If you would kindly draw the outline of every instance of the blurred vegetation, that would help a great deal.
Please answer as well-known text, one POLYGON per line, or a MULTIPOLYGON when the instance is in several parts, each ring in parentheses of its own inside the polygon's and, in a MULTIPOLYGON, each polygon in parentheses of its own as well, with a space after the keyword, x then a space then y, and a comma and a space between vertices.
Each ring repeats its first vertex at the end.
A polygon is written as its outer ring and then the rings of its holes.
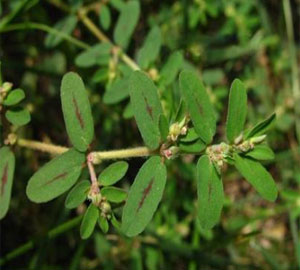
MULTIPOLYGON (((202 0, 152 1, 141 1, 141 14, 125 53, 133 59, 138 59, 138 52, 151 28, 158 25, 162 33, 162 47, 158 56, 145 68, 155 78, 173 52, 180 51, 184 59, 179 69, 197 69, 209 92, 211 99, 217 109, 218 123, 217 140, 225 137, 225 119, 229 87, 234 78, 240 78, 245 83, 248 93, 248 125, 250 126, 276 112, 277 116, 276 126, 269 134, 269 143, 276 155, 275 161, 265 164, 275 179, 279 190, 279 197, 275 203, 267 203, 234 171, 227 169, 223 178, 226 200, 220 224, 212 230, 202 231, 195 217, 196 185, 194 178, 196 161, 193 155, 181 157, 168 164, 168 180, 161 204, 151 223, 143 234, 133 239, 123 238, 112 229, 105 235, 99 230, 88 240, 80 240, 78 225, 84 206, 72 211, 63 208, 65 196, 43 205, 32 204, 25 196, 26 181, 49 158, 46 154, 16 147, 16 172, 10 209, 5 219, 1 221, 1 257, 14 250, 29 240, 32 250, 19 256, 15 252, 1 269, 168 269, 300 269, 300 100, 299 70, 300 28, 300 0, 202 0), (74 218, 71 229, 58 236, 59 232, 50 230, 74 218)), ((87 65, 81 64, 78 56, 86 48, 99 44, 99 36, 80 14, 84 8, 88 18, 112 40, 122 0, 85 1, 81 0, 60 1, 56 0, 4 0, 1 4, 1 18, 0 25, 2 76, 4 81, 12 82, 15 87, 24 89, 26 96, 23 104, 31 113, 31 123, 18 131, 18 136, 67 146, 67 137, 62 116, 59 92, 61 78, 66 71, 74 70, 81 75, 89 92, 95 124, 95 134, 94 149, 107 150, 142 145, 142 141, 126 99, 116 102, 103 102, 104 93, 110 86, 115 76, 125 76, 128 67, 121 61, 115 63, 111 58, 87 65), (66 34, 57 36, 57 30, 66 34)), ((178 106, 178 82, 173 80, 160 91, 165 110, 176 110, 178 106)), ((129 159, 130 169, 122 184, 125 188, 131 183, 144 159, 129 159)), ((1 135, 7 135, 7 130, 3 129, 1 135)))

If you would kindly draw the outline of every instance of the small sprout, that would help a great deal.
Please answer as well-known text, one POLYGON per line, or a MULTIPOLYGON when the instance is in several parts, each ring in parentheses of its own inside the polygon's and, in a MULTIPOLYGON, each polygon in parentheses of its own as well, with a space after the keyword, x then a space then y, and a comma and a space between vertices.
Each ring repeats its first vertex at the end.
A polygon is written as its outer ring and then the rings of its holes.
POLYGON ((165 150, 163 150, 163 155, 168 159, 172 159, 176 158, 178 153, 179 153, 179 147, 173 146, 165 150))
POLYGON ((106 218, 107 216, 107 219, 109 215, 110 217, 111 209, 111 205, 105 200, 103 200, 100 205, 99 207, 101 211, 101 215, 106 218))
POLYGON ((89 201, 90 199, 94 205, 98 206, 100 203, 102 199, 102 197, 100 193, 98 185, 97 186, 95 185, 91 185, 91 187, 87 197, 88 197, 89 201))
POLYGON ((159 77, 159 75, 157 69, 153 68, 151 68, 148 72, 149 75, 153 81, 158 81, 159 77))
POLYGON ((265 140, 266 136, 267 135, 262 135, 260 136, 251 138, 250 141, 250 143, 257 144, 259 144, 265 140))
POLYGON ((13 85, 12 83, 8 82, 4 82, 1 88, 0 89, 2 93, 4 92, 8 92, 12 89, 13 85))
POLYGON ((16 143, 17 139, 17 135, 15 133, 11 133, 9 134, 8 134, 7 138, 4 142, 4 144, 9 145, 14 145, 16 143))
POLYGON ((178 137, 178 136, 182 135, 186 135, 187 133, 187 117, 184 117, 182 121, 180 122, 176 122, 171 125, 169 129, 169 132, 168 139, 174 142, 177 141, 178 137))
POLYGON ((243 134, 242 133, 237 137, 235 138, 234 143, 236 145, 237 145, 241 143, 243 138, 243 134))

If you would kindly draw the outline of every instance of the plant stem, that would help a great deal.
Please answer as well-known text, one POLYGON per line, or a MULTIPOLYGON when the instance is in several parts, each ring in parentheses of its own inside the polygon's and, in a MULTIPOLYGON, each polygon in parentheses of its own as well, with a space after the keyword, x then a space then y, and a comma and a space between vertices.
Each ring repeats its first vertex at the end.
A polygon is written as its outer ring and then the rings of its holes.
MULTIPOLYGON (((121 51, 120 56, 123 62, 127 64, 128 66, 134 70, 140 70, 140 68, 136 62, 132 59, 117 46, 113 44, 113 42, 95 25, 92 20, 91 21, 87 15, 87 13, 91 10, 91 6, 86 6, 88 7, 83 7, 79 9, 78 13, 78 17, 87 28, 99 41, 104 42, 108 42, 116 49, 121 51)), ((54 5, 62 10, 66 12, 71 12, 71 10, 65 6, 64 5, 61 1, 57 0, 48 0, 48 2, 54 5)))
POLYGON ((18 139, 17 142, 18 145, 22 147, 40 151, 45 152, 52 154, 57 155, 61 154, 67 151, 68 149, 67 147, 59 146, 41 142, 30 140, 22 139, 18 139))
MULTIPOLYGON (((125 149, 106 151, 100 151, 92 152, 88 155, 92 157, 91 162, 94 164, 99 164, 102 160, 117 159, 122 159, 136 157, 143 157, 152 155, 157 153, 153 151, 146 147, 137 147, 135 148, 125 149)), ((41 142, 31 140, 21 139, 17 139, 17 145, 22 147, 40 151, 45 152, 52 154, 57 155, 61 154, 69 150, 69 148, 41 142)))
POLYGON ((0 33, 2 32, 6 32, 18 30, 31 29, 35 29, 44 31, 61 37, 66 40, 83 49, 87 49, 91 47, 87 44, 69 35, 55 29, 46 25, 38 23, 32 22, 25 22, 23 23, 13 24, 6 26, 1 29, 0 28, 0 33))
POLYGON ((296 131, 298 142, 300 142, 300 122, 298 118, 300 117, 300 85, 299 72, 297 53, 297 49, 295 43, 294 31, 292 13, 291 9, 290 0, 283 0, 283 7, 287 33, 289 50, 292 75, 292 92, 294 99, 294 105, 296 117, 296 131))
POLYGON ((84 215, 80 215, 56 227, 48 232, 43 238, 39 237, 40 240, 31 240, 10 252, 4 256, 0 259, 0 266, 4 265, 7 262, 23 254, 32 249, 36 246, 38 245, 38 243, 46 239, 53 239, 60 235, 61 234, 69 230, 70 230, 79 224, 83 216, 84 215))
POLYGON ((92 152, 93 158, 93 164, 97 164, 101 163, 102 160, 117 159, 123 159, 135 157, 144 157, 156 154, 156 152, 150 150, 149 148, 145 147, 138 147, 134 148, 117 150, 106 151, 96 152, 92 152))

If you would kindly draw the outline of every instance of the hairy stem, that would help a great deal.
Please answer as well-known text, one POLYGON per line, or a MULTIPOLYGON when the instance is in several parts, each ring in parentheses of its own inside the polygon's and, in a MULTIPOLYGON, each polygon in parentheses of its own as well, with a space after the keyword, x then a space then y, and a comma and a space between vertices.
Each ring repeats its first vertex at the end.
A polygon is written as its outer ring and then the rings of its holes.
MULTIPOLYGON (((134 148, 126 149, 95 152, 91 152, 89 155, 93 164, 99 164, 102 160, 119 159, 123 159, 135 157, 143 157, 152 155, 157 153, 153 151, 146 147, 138 147, 134 148)), ((52 154, 57 155, 61 154, 69 150, 69 148, 41 142, 31 140, 21 139, 17 139, 17 145, 21 147, 27 148, 40 151, 45 152, 52 154)))
POLYGON ((138 147, 134 148, 117 150, 106 151, 96 152, 92 152, 93 158, 93 163, 95 164, 99 164, 102 160, 117 159, 123 159, 135 157, 144 157, 152 155, 157 153, 155 151, 151 151, 149 148, 145 147, 138 147))
POLYGON ((51 144, 41 142, 30 140, 22 139, 18 139, 17 142, 18 145, 22 147, 40 151, 45 152, 52 154, 57 155, 61 154, 67 151, 68 151, 68 149, 67 147, 59 146, 51 144))
MULTIPOLYGON (((94 24, 92 20, 91 21, 87 15, 87 13, 91 10, 91 6, 86 6, 88 7, 83 7, 79 9, 78 13, 78 17, 87 28, 99 41, 104 42, 108 42, 114 47, 117 49, 121 49, 118 46, 114 45, 112 41, 94 24)), ((140 68, 136 62, 132 59, 124 52, 121 50, 120 56, 123 62, 128 65, 128 66, 134 70, 140 70, 140 68)), ((62 10, 66 12, 71 12, 61 1, 57 0, 48 0, 48 2, 54 5, 62 10)))

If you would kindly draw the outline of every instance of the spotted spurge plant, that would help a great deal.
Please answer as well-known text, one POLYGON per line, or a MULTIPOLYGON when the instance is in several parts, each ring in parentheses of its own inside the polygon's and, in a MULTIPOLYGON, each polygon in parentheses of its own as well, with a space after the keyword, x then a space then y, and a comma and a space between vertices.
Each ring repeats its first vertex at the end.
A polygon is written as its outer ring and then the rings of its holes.
MULTIPOLYGON (((29 179, 26 190, 27 198, 36 203, 45 203, 69 191, 64 205, 71 210, 85 202, 89 202, 81 224, 80 233, 82 238, 87 238, 92 234, 97 223, 105 234, 109 229, 110 223, 121 233, 131 237, 137 235, 143 231, 151 220, 163 196, 167 178, 166 160, 172 160, 181 155, 190 154, 199 156, 196 167, 196 178, 198 194, 197 213, 201 226, 208 230, 218 223, 224 202, 224 195, 222 179, 222 172, 225 164, 233 165, 264 199, 275 202, 277 195, 277 189, 270 173, 261 165, 260 161, 274 159, 274 154, 265 142, 267 132, 275 120, 274 114, 251 129, 244 130, 247 111, 247 94, 243 83, 237 79, 233 81, 230 91, 226 125, 226 141, 215 144, 213 140, 216 130, 217 119, 208 94, 197 73, 193 71, 182 71, 179 76, 180 91, 182 99, 175 118, 171 120, 165 115, 159 96, 157 87, 148 74, 141 71, 133 71, 126 83, 134 116, 145 146, 119 150, 97 152, 90 148, 94 135, 94 124, 87 92, 80 76, 73 72, 65 74, 61 83, 61 103, 67 133, 72 144, 72 149, 51 145, 47 145, 18 138, 7 140, 5 144, 12 145, 17 141, 17 145, 46 151, 58 155, 40 169, 29 179), (148 157, 141 167, 128 191, 114 186, 119 181, 125 176, 128 168, 127 158, 148 157), (113 163, 96 175, 95 166, 108 159, 122 159, 113 163), (90 179, 78 181, 84 167, 88 168, 90 179), (124 205, 120 222, 114 209, 124 205)), ((1 219, 5 216, 9 206, 15 163, 14 154, 8 145, 0 149, 0 197, 0 207, 1 219)), ((1 91, 2 111, 6 110, 6 117, 10 122, 9 111, 6 107, 17 103, 22 99, 16 90, 8 92, 7 84, 3 84, 1 91)))

